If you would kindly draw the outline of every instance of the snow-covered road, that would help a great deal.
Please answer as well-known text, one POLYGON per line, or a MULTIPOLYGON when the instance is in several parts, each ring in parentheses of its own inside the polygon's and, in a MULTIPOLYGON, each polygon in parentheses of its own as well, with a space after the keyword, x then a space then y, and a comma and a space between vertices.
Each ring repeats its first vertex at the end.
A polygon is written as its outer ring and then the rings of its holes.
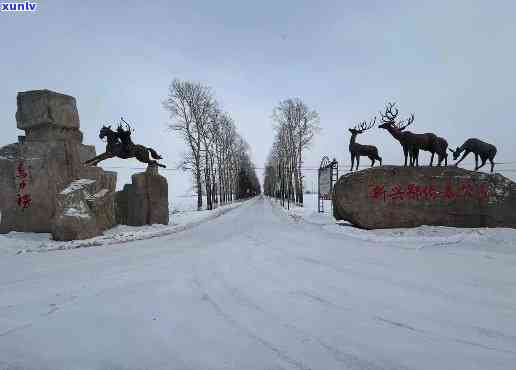
POLYGON ((409 248, 394 241, 375 242, 344 233, 327 232, 322 225, 311 224, 290 217, 270 200, 257 197, 222 216, 185 231, 159 238, 109 246, 7 256, 0 259, 0 369, 114 369, 453 369, 514 369, 516 365, 516 246, 511 242, 503 248, 479 241, 473 246, 461 241, 429 248, 409 248))

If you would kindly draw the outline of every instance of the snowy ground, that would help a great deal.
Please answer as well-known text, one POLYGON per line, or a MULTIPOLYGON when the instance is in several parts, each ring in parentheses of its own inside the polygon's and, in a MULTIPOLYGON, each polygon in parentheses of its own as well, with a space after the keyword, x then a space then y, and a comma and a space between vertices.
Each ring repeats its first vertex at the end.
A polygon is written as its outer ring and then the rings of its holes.
POLYGON ((163 236, 182 231, 195 226, 200 223, 219 216, 240 205, 238 202, 219 207, 211 211, 196 211, 196 203, 197 199, 193 197, 180 197, 174 199, 173 206, 171 206, 170 225, 153 225, 136 227, 132 226, 122 225, 117 226, 107 231, 102 235, 91 239, 65 242, 59 242, 51 240, 51 234, 45 233, 34 233, 12 232, 5 234, 0 234, 0 256, 33 252, 46 252, 50 251, 119 244, 123 244, 130 241, 139 240, 143 240, 163 236))
POLYGON ((124 244, 125 248, 103 247, 3 256, 0 260, 0 369, 390 369, 513 369, 516 360, 516 231, 503 229, 483 230, 432 228, 370 232, 328 222, 329 217, 298 210, 288 213, 268 198, 255 198, 224 214, 182 231, 159 237, 124 244))
MULTIPOLYGON (((423 226, 415 228, 384 229, 374 230, 364 230, 352 227, 347 221, 336 221, 332 215, 331 202, 325 200, 324 212, 319 213, 317 207, 317 194, 305 194, 304 201, 304 207, 291 206, 288 210, 284 210, 291 218, 320 226, 322 231, 330 233, 336 233, 344 236, 377 243, 396 243, 398 247, 409 249, 419 249, 427 247, 448 247, 459 243, 461 250, 473 249, 477 251, 482 250, 482 246, 489 246, 485 250, 489 252, 496 251, 501 253, 516 254, 516 230, 505 228, 460 228, 436 226, 423 226)), ((278 206, 280 201, 274 201, 278 206)))

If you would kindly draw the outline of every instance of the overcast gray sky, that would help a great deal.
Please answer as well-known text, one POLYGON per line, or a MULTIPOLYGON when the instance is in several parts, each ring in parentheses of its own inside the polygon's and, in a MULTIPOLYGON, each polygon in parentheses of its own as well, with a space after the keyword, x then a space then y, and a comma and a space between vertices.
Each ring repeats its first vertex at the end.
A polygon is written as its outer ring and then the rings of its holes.
MULTIPOLYGON (((161 1, 45 1, 40 4, 36 14, 0 14, 0 68, 2 74, 0 90, 0 146, 16 141, 16 92, 46 88, 77 97, 82 130, 87 144, 96 144, 98 153, 103 147, 96 134, 102 123, 116 120, 122 115, 135 123, 134 141, 156 147, 171 168, 178 160, 185 146, 164 128, 169 116, 160 103, 167 95, 168 85, 175 77, 203 82, 213 88, 218 99, 236 120, 240 133, 250 144, 255 165, 262 167, 272 142, 271 110, 281 99, 298 96, 320 113, 322 131, 306 156, 306 167, 317 166, 322 155, 336 157, 344 164, 349 163, 347 128, 360 120, 371 118, 389 99, 398 102, 402 116, 414 111, 416 117, 412 131, 436 133, 447 138, 451 146, 460 145, 468 137, 479 137, 498 146, 498 161, 516 161, 514 122, 515 113, 516 7, 512 1, 281 1, 161 1)), ((376 129, 359 137, 359 142, 377 145, 386 164, 402 164, 402 149, 385 131, 376 129)), ((185 193, 190 182, 184 174, 169 172, 168 177, 174 194, 185 193)), ((104 166, 136 166, 138 162, 110 160, 104 166)), ((502 171, 515 165, 498 166, 503 174, 513 177, 516 172, 502 171)), ((121 172, 120 182, 126 181, 129 172, 121 172)), ((471 169, 472 158, 464 164, 471 169)), ((429 161, 425 152, 423 162, 429 161)))

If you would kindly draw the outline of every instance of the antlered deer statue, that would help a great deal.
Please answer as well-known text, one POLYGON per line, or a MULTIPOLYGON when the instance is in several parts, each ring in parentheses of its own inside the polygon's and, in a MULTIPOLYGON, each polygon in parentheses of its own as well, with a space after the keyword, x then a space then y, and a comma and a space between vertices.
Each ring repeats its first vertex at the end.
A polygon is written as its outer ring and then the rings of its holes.
POLYGON ((407 157, 410 157, 410 166, 419 166, 419 150, 429 151, 431 155, 430 167, 433 165, 434 156, 437 152, 438 158, 439 167, 444 159, 447 166, 447 155, 446 151, 448 144, 446 140, 432 133, 417 134, 404 130, 409 126, 413 124, 414 120, 413 112, 407 120, 396 121, 399 112, 394 103, 388 103, 384 113, 380 112, 382 119, 382 124, 378 127, 387 130, 395 139, 399 141, 403 149, 405 159, 404 166, 407 166, 407 157))
POLYGON ((470 138, 461 146, 456 148, 456 150, 449 149, 453 154, 453 159, 457 160, 461 153, 464 152, 462 158, 455 164, 456 166, 470 153, 474 153, 475 157, 475 170, 479 169, 485 165, 487 160, 489 160, 491 164, 491 172, 493 172, 495 163, 494 162, 494 158, 497 152, 497 149, 494 145, 487 143, 475 138, 470 138), (479 167, 478 163, 478 158, 481 157, 482 163, 479 167))
POLYGON ((354 127, 349 129, 351 136, 349 145, 349 149, 351 156, 351 166, 350 171, 353 171, 353 167, 356 158, 356 170, 358 170, 361 155, 362 156, 367 156, 371 161, 371 167, 373 167, 377 159, 382 166, 382 158, 379 156, 377 147, 370 145, 363 145, 356 142, 356 137, 360 134, 370 129, 375 126, 376 121, 376 117, 374 117, 374 120, 370 121, 368 125, 365 120, 354 127))
POLYGON ((408 131, 404 132, 403 130, 411 124, 413 120, 413 116, 411 117, 412 121, 409 119, 406 125, 403 124, 403 121, 396 121, 399 111, 395 106, 395 103, 388 103, 385 110, 385 113, 380 113, 382 120, 382 124, 378 126, 378 128, 385 129, 397 140, 399 141, 403 149, 404 157, 405 161, 403 166, 407 166, 407 160, 410 154, 410 165, 413 166, 413 153, 412 149, 410 145, 408 136, 413 134, 408 131))

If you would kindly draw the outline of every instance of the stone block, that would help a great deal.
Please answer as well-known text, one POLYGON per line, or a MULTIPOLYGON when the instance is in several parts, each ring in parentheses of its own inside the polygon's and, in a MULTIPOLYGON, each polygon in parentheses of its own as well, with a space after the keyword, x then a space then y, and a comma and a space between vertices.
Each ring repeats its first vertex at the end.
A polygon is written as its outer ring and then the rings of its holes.
POLYGON ((55 240, 63 240, 84 239, 93 237, 116 224, 114 204, 114 192, 109 189, 103 188, 99 190, 99 181, 85 178, 73 181, 63 190, 57 196, 57 204, 56 215, 52 224, 52 234, 55 240))
POLYGON ((368 229, 414 227, 424 225, 434 225, 458 227, 505 227, 516 228, 516 184, 502 175, 470 171, 455 167, 413 167, 381 166, 347 174, 341 177, 333 188, 333 205, 334 215, 337 220, 346 220, 359 227, 368 229))
POLYGON ((31 90, 33 91, 19 92, 17 96, 17 110, 16 115, 17 127, 22 130, 32 129, 41 126, 51 126, 78 130, 80 126, 80 122, 75 98, 71 96, 47 90, 31 90))
POLYGON ((152 224, 169 224, 168 193, 168 184, 166 178, 160 175, 155 166, 149 166, 145 172, 132 175, 132 184, 126 184, 123 189, 116 194, 116 203, 117 223, 134 226, 138 226, 152 224))
POLYGON ((47 90, 39 90, 18 93, 18 110, 16 115, 18 127, 26 131, 26 136, 19 137, 17 143, 0 148, 0 234, 14 231, 55 233, 57 239, 82 238, 97 235, 107 228, 115 225, 114 196, 116 185, 116 173, 103 171, 101 167, 84 167, 83 163, 95 155, 95 146, 81 145, 82 137, 80 130, 75 98, 47 90), (64 199, 60 193, 72 182, 78 179, 89 179, 94 180, 84 193, 80 195, 80 203, 76 198, 64 199), (21 207, 18 203, 18 195, 20 191, 20 181, 17 177, 17 169, 21 165, 26 175, 23 185, 23 192, 31 198, 28 207, 21 207), (69 228, 78 228, 82 224, 85 230, 70 231, 69 228), (86 212, 74 213, 72 209, 89 210, 86 212), (64 206, 69 201, 74 201, 75 206, 64 206), (87 221, 86 214, 91 216, 87 221))
POLYGON ((66 241, 70 240, 91 238, 97 235, 97 226, 94 214, 87 201, 95 189, 95 180, 87 179, 80 179, 73 182, 57 195, 57 206, 56 215, 52 224, 52 233, 54 240, 66 241))

